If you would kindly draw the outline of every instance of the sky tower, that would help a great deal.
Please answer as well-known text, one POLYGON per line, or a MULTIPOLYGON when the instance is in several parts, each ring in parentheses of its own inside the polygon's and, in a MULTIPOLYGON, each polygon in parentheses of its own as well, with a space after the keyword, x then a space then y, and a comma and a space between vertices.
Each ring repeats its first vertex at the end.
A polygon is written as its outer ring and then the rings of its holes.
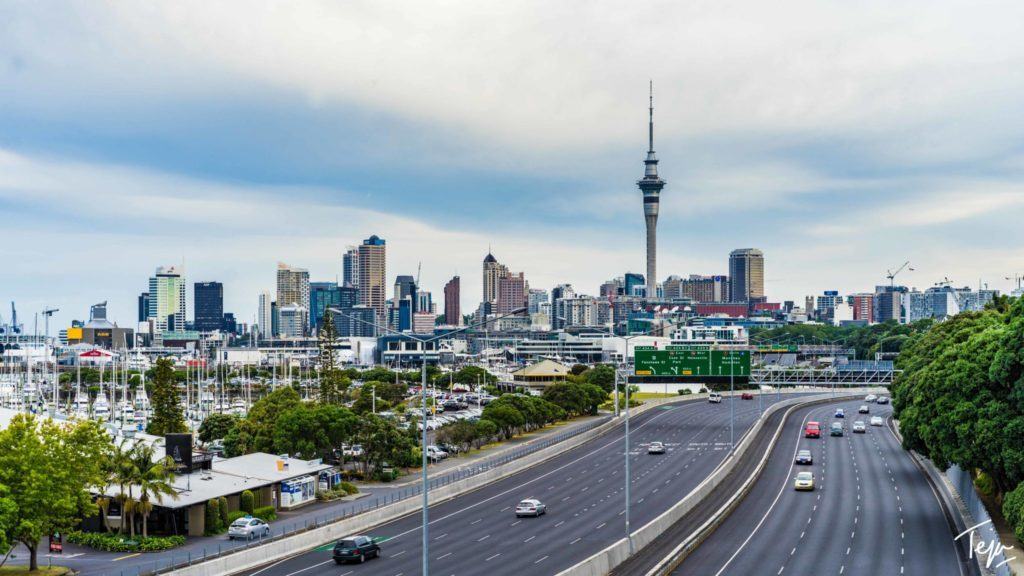
POLYGON ((656 287, 657 283, 656 268, 657 239, 656 232, 661 191, 666 182, 659 178, 657 170, 658 163, 653 146, 653 81, 650 85, 649 108, 649 147, 645 161, 645 175, 637 183, 643 195, 643 201, 646 229, 646 277, 647 287, 646 292, 647 298, 652 299, 657 297, 656 287))

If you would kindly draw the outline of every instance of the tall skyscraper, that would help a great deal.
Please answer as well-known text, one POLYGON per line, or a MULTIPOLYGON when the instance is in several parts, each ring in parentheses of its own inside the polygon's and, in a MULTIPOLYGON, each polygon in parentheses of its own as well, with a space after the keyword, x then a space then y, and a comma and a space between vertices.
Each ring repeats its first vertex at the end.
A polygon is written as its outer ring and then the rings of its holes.
POLYGON ((358 289, 359 277, 359 250, 357 246, 348 246, 343 256, 343 271, 342 286, 349 285, 358 289))
POLYGON ((138 321, 143 322, 147 320, 149 316, 149 308, 150 294, 147 292, 141 292, 138 298, 138 321))
POLYGON ((747 248, 734 250, 730 254, 729 264, 730 296, 731 302, 748 302, 755 299, 764 297, 764 259, 763 252, 757 249, 747 248))
POLYGON ((483 296, 482 303, 487 304, 495 305, 498 297, 498 285, 500 279, 509 275, 509 271, 507 267, 499 263, 490 251, 489 251, 483 262, 483 296))
POLYGON ((456 326, 461 325, 462 321, 460 301, 460 276, 455 276, 444 286, 445 308, 445 323, 449 325, 456 326))
POLYGON ((201 332, 211 332, 223 329, 224 314, 223 309, 223 285, 219 282, 196 282, 194 286, 194 329, 201 332))
POLYGON ((415 307, 417 313, 434 313, 432 297, 432 293, 430 291, 417 289, 416 294, 416 303, 415 307))
POLYGON ((386 241, 374 235, 364 241, 359 247, 358 269, 359 281, 358 285, 360 304, 375 310, 378 324, 384 324, 386 320, 386 241))
POLYGON ((355 305, 355 288, 348 286, 340 286, 334 282, 311 282, 310 287, 310 297, 309 322, 311 333, 315 334, 320 327, 326 310, 330 308, 349 308, 355 305))
POLYGON ((273 317, 274 308, 273 303, 273 295, 268 291, 264 291, 259 294, 258 305, 258 316, 257 320, 260 338, 272 338, 276 335, 273 329, 274 322, 273 317))
POLYGON ((394 294, 393 298, 396 306, 403 300, 408 298, 413 300, 413 312, 417 311, 416 304, 416 296, 417 288, 415 278, 410 275, 398 275, 394 285, 394 294))
POLYGON ((186 281, 181 271, 174 266, 157 268, 155 276, 149 278, 149 310, 147 318, 153 320, 155 332, 159 334, 168 331, 184 331, 186 323, 186 281))
POLYGON ((658 175, 657 167, 658 163, 653 146, 653 82, 650 87, 649 114, 649 148, 645 162, 645 175, 637 183, 643 195, 643 201, 646 230, 646 274, 647 288, 646 293, 649 298, 656 298, 657 294, 656 267, 656 256, 657 248, 656 231, 659 212, 660 194, 666 183, 658 175))
POLYGON ((510 274, 499 279, 495 313, 500 315, 504 314, 508 314, 527 305, 527 296, 528 286, 523 273, 520 272, 515 274, 510 274))
MULTIPOLYGON (((308 313, 310 306, 310 287, 308 270, 295 267, 279 262, 277 270, 277 302, 279 310, 283 310, 287 305, 293 312, 295 307, 301 307, 308 313)), ((308 327, 308 318, 303 321, 303 333, 308 327)), ((294 332, 294 325, 289 325, 289 332, 294 332)))
POLYGON ((624 276, 624 295, 629 296, 633 296, 637 295, 637 287, 643 287, 645 283, 645 279, 643 275, 635 273, 627 272, 624 276))

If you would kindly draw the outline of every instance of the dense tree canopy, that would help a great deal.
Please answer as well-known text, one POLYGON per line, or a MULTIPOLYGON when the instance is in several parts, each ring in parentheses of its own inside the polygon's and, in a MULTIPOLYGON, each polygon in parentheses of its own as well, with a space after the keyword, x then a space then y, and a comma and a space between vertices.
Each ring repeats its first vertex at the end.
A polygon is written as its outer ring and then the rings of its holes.
POLYGON ((187 430, 181 405, 172 361, 168 358, 159 358, 152 370, 152 384, 153 392, 151 401, 153 414, 148 424, 147 430, 150 434, 161 435, 172 433, 181 433, 187 430))
POLYGON ((877 352, 900 352, 903 345, 910 336, 924 332, 933 324, 933 320, 923 320, 909 325, 900 324, 894 321, 866 326, 836 326, 824 324, 792 324, 769 330, 757 329, 751 331, 751 344, 836 344, 855 348, 857 358, 872 359, 877 352))
POLYGON ((1018 299, 1002 311, 996 306, 981 312, 962 313, 947 321, 936 325, 926 332, 913 335, 905 343, 897 365, 902 371, 893 386, 894 402, 906 446, 925 454, 941 467, 954 463, 964 468, 982 470, 991 477, 1000 493, 1012 490, 1024 479, 1024 376, 1024 301, 1018 299))

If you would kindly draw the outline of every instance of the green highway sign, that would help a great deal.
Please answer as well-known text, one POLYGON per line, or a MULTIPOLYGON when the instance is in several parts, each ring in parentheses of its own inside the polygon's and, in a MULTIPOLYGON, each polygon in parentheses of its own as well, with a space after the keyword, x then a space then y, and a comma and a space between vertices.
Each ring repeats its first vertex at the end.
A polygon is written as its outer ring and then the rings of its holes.
POLYGON ((750 376, 750 350, 714 350, 707 346, 697 346, 670 346, 663 350, 653 349, 653 347, 636 347, 635 352, 635 376, 674 376, 735 377, 746 378, 750 376))

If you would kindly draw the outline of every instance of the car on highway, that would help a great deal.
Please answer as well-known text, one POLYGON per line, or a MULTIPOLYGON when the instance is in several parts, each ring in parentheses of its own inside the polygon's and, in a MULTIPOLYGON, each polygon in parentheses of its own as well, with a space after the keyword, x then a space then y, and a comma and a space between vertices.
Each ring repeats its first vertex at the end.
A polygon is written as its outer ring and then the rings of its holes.
POLYGON ((752 400, 754 399, 754 395, 749 392, 745 392, 741 394, 741 399, 744 400, 752 400))
POLYGON ((869 403, 874 402, 876 401, 878 397, 874 394, 869 394, 865 397, 864 401, 869 403))
POLYGON ((810 421, 806 424, 804 432, 805 438, 820 438, 821 431, 820 430, 820 423, 815 421, 810 421))
POLYGON ((228 532, 229 540, 240 539, 250 540, 256 538, 269 537, 271 530, 269 525, 263 520, 249 516, 236 519, 229 527, 228 532))
POLYGON ((538 517, 541 515, 546 514, 546 505, 535 499, 526 499, 517 504, 515 511, 516 517, 531 516, 538 517))
POLYGON ((813 459, 811 451, 806 449, 802 449, 797 452, 795 459, 795 463, 798 464, 810 465, 813 464, 813 459))
POLYGON ((882 417, 880 416, 873 416, 870 420, 870 425, 873 426, 883 426, 884 422, 882 417))
POLYGON ((722 403, 722 394, 713 392, 708 395, 708 399, 709 403, 722 403))
POLYGON ((866 433, 866 426, 864 422, 860 420, 854 422, 852 429, 853 433, 866 433))
POLYGON ((648 454, 665 454, 666 450, 664 443, 655 441, 650 443, 647 450, 648 454))
POLYGON ((889 397, 885 396, 881 396, 877 398, 876 403, 879 404, 889 404, 890 400, 889 397))
POLYGON ((344 538, 338 541, 334 546, 332 552, 332 556, 336 564, 341 564, 354 561, 362 563, 369 558, 379 558, 381 554, 381 548, 372 538, 362 535, 356 535, 344 538))
POLYGON ((830 428, 830 436, 838 437, 842 437, 844 434, 844 429, 841 423, 833 422, 830 428))
POLYGON ((845 412, 843 408, 837 408, 834 414, 834 418, 845 418, 845 412))
POLYGON ((870 409, 869 406, 865 405, 861 405, 857 411, 861 414, 866 414, 870 413, 870 409))
POLYGON ((802 471, 797 474, 794 485, 795 490, 800 491, 813 491, 815 487, 813 473, 806 471, 802 471))

